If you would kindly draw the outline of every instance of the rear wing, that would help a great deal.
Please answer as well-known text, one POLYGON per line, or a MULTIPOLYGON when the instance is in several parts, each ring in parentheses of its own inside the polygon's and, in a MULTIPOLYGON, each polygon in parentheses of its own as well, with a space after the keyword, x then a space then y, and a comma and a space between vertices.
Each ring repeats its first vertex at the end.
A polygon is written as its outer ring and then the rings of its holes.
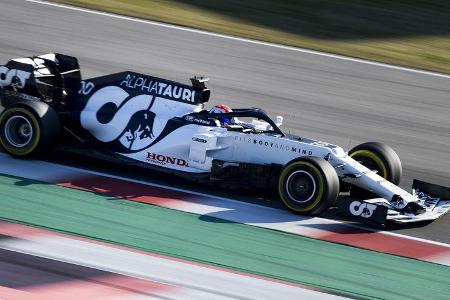
POLYGON ((6 88, 10 87, 13 89, 18 89, 23 90, 30 87, 35 85, 34 76, 34 67, 31 65, 13 60, 11 60, 5 65, 0 65, 0 88, 6 88))
MULTIPOLYGON (((0 100, 4 107, 21 100, 42 100, 46 102, 70 103, 72 110, 82 110, 91 97, 98 92, 110 91, 114 86, 116 91, 124 91, 130 98, 142 95, 147 95, 156 100, 160 99, 169 101, 170 110, 175 110, 182 114, 190 113, 209 100, 211 91, 205 85, 209 78, 201 77, 191 77, 191 85, 129 71, 82 80, 78 60, 74 57, 56 53, 51 53, 38 56, 12 59, 5 65, 0 67, 0 100)), ((112 98, 117 94, 113 93, 112 98)))
POLYGON ((116 87, 131 96, 148 95, 157 98, 174 101, 195 106, 207 102, 210 97, 210 91, 205 84, 209 78, 199 77, 195 77, 191 78, 191 85, 189 85, 174 81, 134 72, 127 71, 118 73, 89 79, 82 81, 78 93, 78 97, 87 98, 106 87, 116 87))
POLYGON ((63 97, 67 90, 73 90, 78 88, 81 80, 81 75, 78 62, 75 57, 55 53, 45 54, 45 55, 14 59, 10 60, 6 65, 0 66, 0 88, 6 90, 37 97, 41 99, 51 101, 63 97))

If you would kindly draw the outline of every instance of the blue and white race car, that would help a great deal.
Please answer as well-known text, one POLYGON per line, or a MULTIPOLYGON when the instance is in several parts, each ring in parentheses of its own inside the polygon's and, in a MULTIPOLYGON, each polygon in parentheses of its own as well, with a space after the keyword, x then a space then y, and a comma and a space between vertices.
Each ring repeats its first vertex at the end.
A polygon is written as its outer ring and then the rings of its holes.
POLYGON ((340 191, 350 192, 351 198, 337 203, 343 213, 362 219, 384 224, 388 220, 401 223, 434 220, 450 210, 450 189, 419 181, 414 181, 412 194, 398 187, 402 171, 400 159, 390 147, 381 143, 364 143, 347 152, 339 146, 303 137, 286 134, 280 129, 283 120, 280 115, 274 121, 260 108, 232 109, 225 105, 204 109, 210 97, 210 90, 206 88, 206 78, 194 77, 189 85, 133 72, 125 72, 82 80, 77 59, 66 55, 47 54, 42 56, 14 59, 0 67, 0 144, 7 153, 20 158, 33 157, 46 154, 56 147, 84 154, 142 166, 195 180, 212 182, 221 185, 275 189, 286 206, 296 213, 317 215, 335 204, 340 191))

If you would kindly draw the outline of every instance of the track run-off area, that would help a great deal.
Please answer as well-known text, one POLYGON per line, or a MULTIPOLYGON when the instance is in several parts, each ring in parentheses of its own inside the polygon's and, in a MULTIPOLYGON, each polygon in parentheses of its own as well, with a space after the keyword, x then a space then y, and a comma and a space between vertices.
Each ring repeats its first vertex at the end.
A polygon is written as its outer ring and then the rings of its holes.
MULTIPOLYGON (((160 184, 127 178, 121 170, 105 173, 70 167, 43 161, 19 161, 0 153, 0 299, 35 299, 86 298, 223 299, 336 299, 340 297, 386 299, 448 299, 450 295, 450 215, 426 226, 383 232, 353 226, 330 219, 301 217, 285 210, 248 203, 238 191, 225 198, 191 191, 198 188, 173 188, 174 183, 160 184)), ((381 141, 391 145, 400 155, 404 168, 404 189, 414 178, 450 186, 450 100, 450 76, 401 68, 286 47, 225 37, 167 25, 66 7, 45 5, 38 1, 5 0, 0 3, 0 64, 11 58, 51 52, 59 52, 78 57, 84 78, 126 70, 131 70, 184 82, 194 74, 211 76, 212 104, 225 103, 235 107, 263 107, 272 115, 284 115, 284 130, 338 144, 346 148, 370 140, 381 141)))
MULTIPOLYGON (((53 284, 57 291, 73 289, 75 294, 98 289, 105 293, 134 293, 155 297, 165 293, 180 295, 179 299, 277 299, 277 294, 290 299, 294 297, 318 299, 339 297, 385 299, 404 299, 409 297, 443 299, 448 297, 450 254, 449 245, 392 234, 368 231, 331 220, 294 216, 290 212, 222 198, 165 188, 132 180, 40 161, 26 161, 13 159, 0 153, 0 198, 1 212, 0 249, 6 252, 2 261, 4 267, 20 260, 17 253, 68 263, 62 271, 43 263, 38 271, 52 273, 48 277, 66 276, 53 284), (133 250, 119 252, 111 245, 97 246, 95 242, 59 235, 47 230, 140 250, 140 259, 136 258, 133 250), (122 281, 136 280, 137 289, 123 291, 122 281), (72 275, 72 265, 91 268, 100 274, 89 269, 72 275), (48 229, 44 231, 22 225, 30 225, 48 229), (121 278, 126 275, 132 278, 121 278)), ((56 293, 52 287, 31 278, 21 289, 10 276, 4 276, 5 295, 15 296, 24 291, 45 297, 56 293), (27 285, 45 285, 35 289, 27 285)), ((34 264, 23 258, 27 268, 34 264)))

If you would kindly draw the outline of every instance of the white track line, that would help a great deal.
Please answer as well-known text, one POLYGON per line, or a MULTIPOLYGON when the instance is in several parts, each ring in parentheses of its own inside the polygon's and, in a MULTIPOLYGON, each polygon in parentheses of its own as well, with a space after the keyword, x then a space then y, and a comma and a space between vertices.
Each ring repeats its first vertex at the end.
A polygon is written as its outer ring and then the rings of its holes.
POLYGON ((45 5, 67 9, 82 12, 131 21, 156 26, 190 32, 205 35, 254 44, 292 51, 321 56, 347 61, 355 62, 365 64, 397 70, 443 78, 450 79, 450 75, 441 73, 403 67, 377 62, 324 52, 289 46, 245 38, 210 32, 186 27, 153 21, 150 21, 142 19, 104 12, 62 4, 52 3, 40 0, 26 0, 24 1, 45 5))

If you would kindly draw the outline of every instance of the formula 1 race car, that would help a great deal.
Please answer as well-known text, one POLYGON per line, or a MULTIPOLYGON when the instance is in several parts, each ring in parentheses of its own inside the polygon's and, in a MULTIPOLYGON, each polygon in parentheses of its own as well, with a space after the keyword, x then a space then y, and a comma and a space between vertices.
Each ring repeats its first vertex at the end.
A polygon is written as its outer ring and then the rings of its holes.
POLYGON ((335 145, 284 133, 280 128, 283 119, 280 115, 274 121, 260 108, 232 109, 223 104, 207 111, 204 107, 210 96, 210 90, 206 88, 206 77, 193 77, 189 85, 132 72, 123 72, 82 81, 77 58, 59 54, 47 54, 34 57, 15 59, 0 67, 0 143, 6 152, 18 158, 34 157, 49 153, 55 145, 68 151, 73 151, 122 163, 139 165, 192 179, 224 185, 275 189, 286 206, 296 213, 317 215, 335 204, 340 191, 350 192, 351 197, 337 203, 342 212, 361 219, 381 223, 391 221, 404 223, 437 219, 450 210, 450 189, 416 180, 413 185, 413 192, 409 193, 397 186, 400 180, 402 169, 399 157, 389 146, 374 142, 361 144, 347 152, 335 145))

